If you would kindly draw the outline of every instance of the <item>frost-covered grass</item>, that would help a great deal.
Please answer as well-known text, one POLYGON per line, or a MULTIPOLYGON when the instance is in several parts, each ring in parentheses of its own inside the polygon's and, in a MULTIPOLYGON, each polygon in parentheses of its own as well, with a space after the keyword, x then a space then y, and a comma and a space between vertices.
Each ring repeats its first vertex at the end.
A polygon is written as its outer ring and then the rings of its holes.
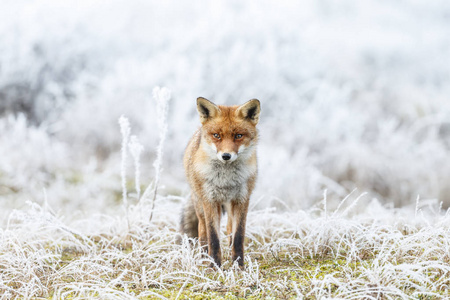
POLYGON ((229 250, 223 233, 224 255, 226 262, 221 270, 209 269, 210 260, 202 254, 197 245, 186 240, 180 245, 175 243, 180 199, 173 197, 159 197, 152 222, 148 222, 149 204, 130 205, 129 231, 125 214, 92 216, 67 223, 64 217, 55 215, 50 208, 31 203, 28 209, 14 212, 9 216, 7 228, 1 230, 0 263, 1 268, 0 289, 3 299, 39 297, 55 299, 77 297, 111 299, 145 299, 168 298, 191 299, 195 296, 203 297, 223 297, 234 299, 238 297, 320 299, 327 297, 340 297, 348 299, 444 299, 450 297, 450 214, 440 211, 436 204, 426 204, 397 210, 384 207, 374 200, 360 199, 365 205, 344 205, 338 210, 327 212, 318 208, 307 211, 277 212, 272 209, 252 210, 248 218, 245 271, 241 271, 229 261, 229 250))
MULTIPOLYGON (((43 298, 161 299, 224 298, 287 298, 310 299, 336 298, 359 299, 395 299, 402 298, 437 299, 450 297, 450 211, 442 210, 442 203, 435 200, 422 200, 418 197, 414 204, 397 209, 354 191, 331 209, 326 190, 322 200, 307 210, 295 210, 280 199, 275 199, 283 209, 279 212, 276 207, 256 208, 265 199, 253 197, 247 223, 245 269, 241 270, 231 262, 223 221, 222 243, 225 261, 221 269, 210 269, 211 260, 199 248, 196 240, 184 239, 177 245, 179 213, 186 196, 176 196, 168 191, 157 193, 158 183, 154 180, 140 198, 139 171, 127 176, 127 161, 133 160, 135 171, 142 169, 137 158, 127 156, 127 148, 140 148, 135 139, 128 141, 133 128, 124 116, 120 120, 123 141, 120 170, 116 176, 88 168, 72 168, 62 165, 61 172, 48 179, 50 189, 42 189, 40 204, 28 200, 27 207, 4 213, 3 227, 0 231, 0 290, 2 299, 43 298), (96 206, 92 203, 86 211, 57 210, 49 201, 49 194, 62 189, 67 193, 78 193, 81 188, 88 197, 85 202, 104 199, 109 202, 95 204, 105 206, 93 214, 96 206)), ((11 127, 19 133, 23 130, 47 147, 46 137, 25 127, 11 127)), ((22 191, 11 186, 7 193, 11 199, 23 197, 30 191, 22 191)), ((153 164, 161 172, 161 160, 153 164)), ((159 144, 161 150, 165 137, 162 133, 159 144)), ((14 182, 5 180, 5 185, 14 182)))

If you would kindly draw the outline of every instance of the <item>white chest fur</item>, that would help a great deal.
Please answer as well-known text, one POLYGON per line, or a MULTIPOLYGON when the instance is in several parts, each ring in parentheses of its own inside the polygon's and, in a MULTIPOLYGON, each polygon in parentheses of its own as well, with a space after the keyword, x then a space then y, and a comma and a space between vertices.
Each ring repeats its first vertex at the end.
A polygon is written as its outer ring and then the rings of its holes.
POLYGON ((245 201, 248 195, 248 179, 256 174, 256 165, 250 165, 239 160, 237 160, 231 163, 224 163, 218 160, 212 160, 202 168, 201 172, 205 180, 203 185, 203 189, 208 198, 209 201, 214 202, 245 201))

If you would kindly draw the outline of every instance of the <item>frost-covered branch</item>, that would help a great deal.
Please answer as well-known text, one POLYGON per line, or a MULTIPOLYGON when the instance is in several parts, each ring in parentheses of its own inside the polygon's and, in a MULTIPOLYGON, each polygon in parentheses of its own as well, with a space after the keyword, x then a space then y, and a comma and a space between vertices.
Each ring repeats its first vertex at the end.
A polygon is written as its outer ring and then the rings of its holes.
MULTIPOLYGON (((165 87, 161 88, 156 86, 153 90, 153 97, 156 102, 157 118, 157 123, 159 134, 159 141, 156 152, 157 156, 153 164, 155 171, 155 175, 153 189, 153 193, 150 216, 148 221, 151 221, 153 216, 154 204, 155 204, 158 187, 160 176, 162 169, 163 149, 168 127, 167 120, 168 104, 171 97, 171 91, 165 87)), ((149 185, 145 191, 141 199, 146 199, 151 189, 151 185, 149 185)))

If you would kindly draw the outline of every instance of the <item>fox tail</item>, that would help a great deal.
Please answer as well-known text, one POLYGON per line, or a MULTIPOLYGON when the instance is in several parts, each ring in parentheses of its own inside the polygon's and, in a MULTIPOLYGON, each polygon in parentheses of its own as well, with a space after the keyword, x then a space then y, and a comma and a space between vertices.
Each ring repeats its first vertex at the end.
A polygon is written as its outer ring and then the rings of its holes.
POLYGON ((198 237, 198 220, 192 199, 187 199, 189 200, 185 203, 181 213, 180 228, 180 230, 181 234, 185 234, 190 238, 194 238, 198 237))

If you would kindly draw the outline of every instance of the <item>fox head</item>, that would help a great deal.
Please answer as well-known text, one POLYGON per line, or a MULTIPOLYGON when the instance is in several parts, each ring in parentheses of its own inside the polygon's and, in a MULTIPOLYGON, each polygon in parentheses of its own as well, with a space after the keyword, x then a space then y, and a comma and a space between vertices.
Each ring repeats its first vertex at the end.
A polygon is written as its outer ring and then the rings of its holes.
POLYGON ((204 98, 200 97, 197 100, 197 108, 202 126, 202 139, 206 144, 206 150, 210 156, 214 157, 224 163, 230 163, 241 157, 246 157, 253 153, 253 149, 257 142, 258 134, 256 127, 259 120, 260 110, 260 103, 258 99, 253 99, 239 106, 219 106, 204 98))

